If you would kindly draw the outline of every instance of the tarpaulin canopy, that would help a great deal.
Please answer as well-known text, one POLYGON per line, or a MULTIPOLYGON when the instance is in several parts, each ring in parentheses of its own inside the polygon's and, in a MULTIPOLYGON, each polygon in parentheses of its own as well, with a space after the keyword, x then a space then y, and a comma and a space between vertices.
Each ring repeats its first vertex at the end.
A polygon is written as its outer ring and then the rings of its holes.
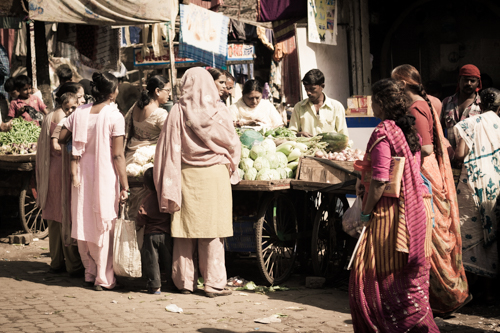
POLYGON ((49 22, 100 25, 132 25, 156 23, 174 21, 178 11, 178 0, 69 0, 29 0, 29 17, 34 20, 49 22))

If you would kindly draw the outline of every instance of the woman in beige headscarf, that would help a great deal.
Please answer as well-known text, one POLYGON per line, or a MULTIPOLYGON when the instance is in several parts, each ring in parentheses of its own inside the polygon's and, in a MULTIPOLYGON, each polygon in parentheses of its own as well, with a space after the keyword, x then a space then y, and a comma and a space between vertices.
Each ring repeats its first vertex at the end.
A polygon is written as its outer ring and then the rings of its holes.
POLYGON ((194 259, 197 248, 199 269, 205 281, 205 292, 208 297, 228 295, 230 291, 225 288, 227 278, 224 261, 224 249, 223 238, 232 236, 232 202, 231 185, 240 182, 237 169, 241 152, 241 145, 232 123, 232 117, 226 106, 219 102, 220 97, 211 75, 204 69, 197 67, 187 70, 181 81, 182 96, 177 104, 171 110, 160 135, 155 155, 154 178, 161 212, 172 214, 171 233, 174 240, 172 278, 177 288, 183 293, 191 293, 196 288, 197 282, 194 259))

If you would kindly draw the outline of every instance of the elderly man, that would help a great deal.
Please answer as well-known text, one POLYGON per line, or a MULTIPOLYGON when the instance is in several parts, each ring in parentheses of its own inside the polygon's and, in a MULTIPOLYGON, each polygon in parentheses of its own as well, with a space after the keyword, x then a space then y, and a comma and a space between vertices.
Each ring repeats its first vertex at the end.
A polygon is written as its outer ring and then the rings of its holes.
POLYGON ((341 103, 333 99, 328 98, 323 92, 325 85, 325 79, 323 73, 318 69, 313 69, 306 73, 302 81, 304 85, 308 98, 296 104, 290 120, 289 128, 300 136, 309 137, 317 135, 321 133, 330 132, 336 132, 348 136, 348 131, 345 116, 345 109, 341 103))
POLYGON ((471 116, 477 115, 481 113, 481 100, 478 92, 481 88, 481 74, 478 68, 473 65, 469 64, 462 67, 459 71, 459 80, 456 93, 455 94, 444 99, 442 104, 441 123, 451 145, 455 150, 456 146, 456 141, 454 136, 453 127, 459 122, 471 116))

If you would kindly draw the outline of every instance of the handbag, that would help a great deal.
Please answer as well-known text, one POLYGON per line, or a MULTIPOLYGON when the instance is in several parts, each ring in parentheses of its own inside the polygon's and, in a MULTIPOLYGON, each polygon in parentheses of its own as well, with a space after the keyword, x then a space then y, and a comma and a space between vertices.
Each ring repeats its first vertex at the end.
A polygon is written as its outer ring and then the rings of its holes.
POLYGON ((135 221, 125 219, 125 205, 121 203, 119 218, 116 220, 115 225, 113 249, 113 268, 114 272, 117 276, 128 277, 141 277, 142 273, 141 254, 138 245, 136 231, 135 221))
MULTIPOLYGON (((401 189, 401 183, 404 170, 405 161, 405 157, 392 156, 391 161, 389 175, 389 180, 386 184, 384 189, 383 196, 399 198, 401 189)), ((361 172, 361 181, 365 187, 368 192, 369 186, 372 178, 372 174, 371 161, 370 153, 374 147, 380 140, 380 139, 376 141, 365 155, 365 161, 355 161, 354 165, 354 169, 361 172)))

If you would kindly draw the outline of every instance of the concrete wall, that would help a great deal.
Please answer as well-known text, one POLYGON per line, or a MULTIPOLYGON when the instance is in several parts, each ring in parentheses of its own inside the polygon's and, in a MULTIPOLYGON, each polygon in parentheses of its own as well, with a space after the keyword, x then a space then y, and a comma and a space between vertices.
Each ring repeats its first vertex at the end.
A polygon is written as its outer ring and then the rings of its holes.
MULTIPOLYGON (((316 68, 320 69, 325 74, 325 94, 329 97, 337 100, 347 107, 347 98, 350 97, 350 84, 347 34, 345 26, 338 26, 337 45, 326 45, 307 42, 307 27, 298 25, 296 39, 299 62, 300 74, 300 79, 310 70, 316 68)), ((307 96, 302 85, 302 99, 307 96)))

